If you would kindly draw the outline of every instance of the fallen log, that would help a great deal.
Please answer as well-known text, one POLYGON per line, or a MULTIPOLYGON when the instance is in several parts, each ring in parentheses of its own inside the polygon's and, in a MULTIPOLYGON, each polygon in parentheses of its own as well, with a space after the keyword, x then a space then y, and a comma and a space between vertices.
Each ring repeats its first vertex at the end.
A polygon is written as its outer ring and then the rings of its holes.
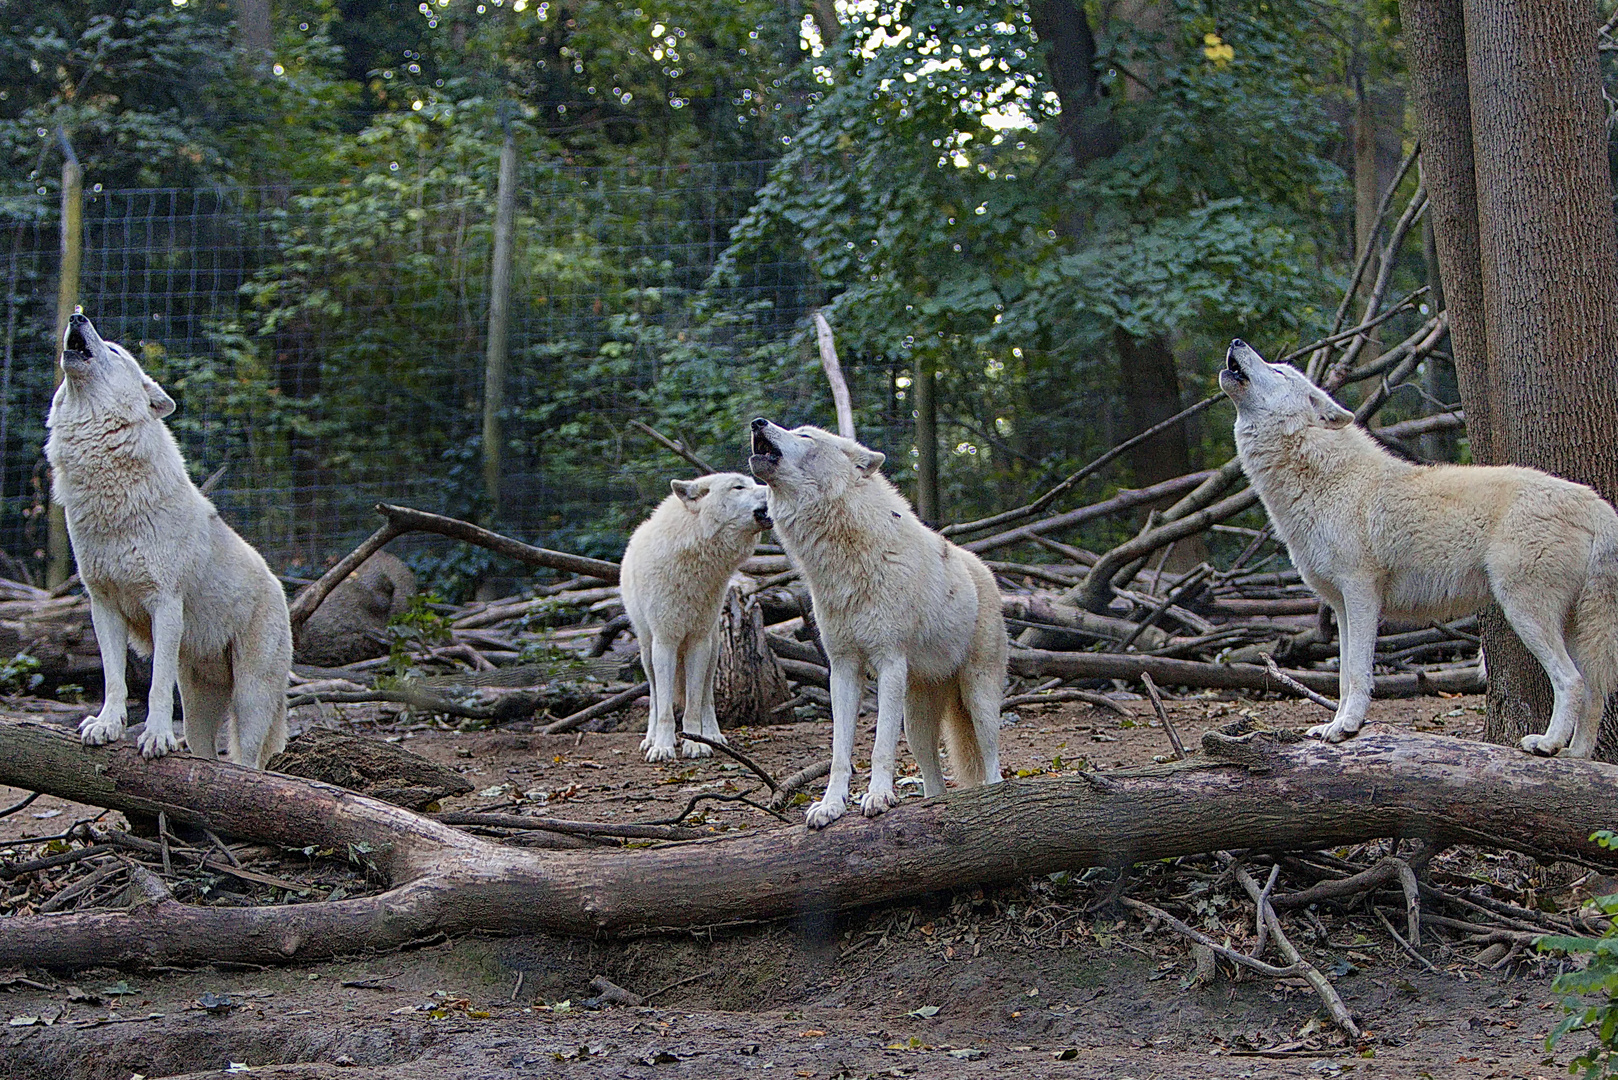
MULTIPOLYGON (((1150 674, 1159 684, 1290 693, 1285 686, 1273 678, 1262 665, 1250 664, 1217 664, 1138 654, 1111 654, 1020 649, 1010 651, 1009 671, 1014 675, 1072 678, 1106 678, 1139 679, 1142 672, 1150 674)), ((1483 674, 1477 666, 1444 670, 1405 672, 1374 676, 1373 696, 1380 698, 1408 697, 1439 692, 1454 693, 1482 693, 1486 689, 1483 674)), ((1337 672, 1288 670, 1286 674, 1308 688, 1321 693, 1336 693, 1339 681, 1337 672)))
POLYGON ((1618 854, 1590 842, 1591 831, 1612 824, 1618 803, 1618 768, 1593 761, 1533 758, 1514 749, 1457 739, 1389 733, 1375 727, 1337 747, 1288 733, 1208 732, 1200 756, 1136 770, 1007 781, 902 806, 875 820, 852 815, 819 832, 787 827, 643 850, 557 851, 504 848, 400 808, 321 783, 178 754, 147 762, 128 743, 93 749, 46 724, 0 720, 0 781, 92 805, 145 812, 286 847, 363 845, 393 886, 381 895, 280 907, 194 907, 168 899, 135 909, 0 919, 0 965, 42 967, 230 961, 268 964, 394 947, 440 933, 525 931, 588 935, 686 927, 826 911, 1089 866, 1113 866, 1224 849, 1313 850, 1392 836, 1484 844, 1606 868, 1618 867, 1618 854))

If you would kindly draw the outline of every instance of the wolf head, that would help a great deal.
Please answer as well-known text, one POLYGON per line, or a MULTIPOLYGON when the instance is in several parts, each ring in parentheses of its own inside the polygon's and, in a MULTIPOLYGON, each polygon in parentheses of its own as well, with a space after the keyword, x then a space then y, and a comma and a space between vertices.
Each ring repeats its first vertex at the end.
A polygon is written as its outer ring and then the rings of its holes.
POLYGON ((852 484, 872 476, 885 461, 885 456, 854 441, 807 424, 788 431, 763 418, 757 418, 751 424, 752 452, 749 463, 753 473, 778 495, 790 495, 805 489, 813 489, 824 496, 835 496, 852 484))
POLYGON ((689 481, 677 479, 671 481, 671 489, 688 511, 700 517, 711 532, 731 531, 753 535, 771 526, 767 505, 767 488, 742 473, 715 473, 689 481))
POLYGON ((1279 427, 1282 431, 1291 432, 1310 426, 1337 429, 1353 423, 1354 415, 1339 405, 1290 364, 1270 364, 1242 340, 1236 338, 1228 348, 1226 364, 1219 377, 1220 387, 1237 406, 1239 426, 1279 427))
POLYGON ((126 416, 130 419, 165 418, 175 410, 175 404, 171 397, 143 371, 133 356, 119 344, 103 340, 86 316, 76 313, 69 317, 61 359, 64 381, 61 392, 80 398, 95 412, 126 416))

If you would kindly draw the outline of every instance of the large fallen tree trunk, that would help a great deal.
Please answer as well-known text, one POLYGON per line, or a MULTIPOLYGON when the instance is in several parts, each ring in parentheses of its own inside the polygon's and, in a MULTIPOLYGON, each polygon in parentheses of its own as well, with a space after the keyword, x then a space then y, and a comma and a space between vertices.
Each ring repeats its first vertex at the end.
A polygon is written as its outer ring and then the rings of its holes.
POLYGON ((791 827, 642 850, 548 851, 500 847, 388 804, 316 782, 178 755, 146 762, 127 744, 91 749, 52 727, 0 720, 0 781, 107 808, 143 811, 288 847, 365 845, 394 887, 378 896, 279 907, 199 908, 164 899, 132 910, 0 919, 0 965, 66 966, 117 963, 275 962, 392 947, 439 932, 524 931, 589 935, 772 918, 886 901, 926 892, 1096 865, 1117 865, 1222 849, 1317 849, 1395 835, 1481 843, 1607 867, 1618 866, 1618 855, 1589 842, 1590 832, 1618 821, 1618 768, 1588 761, 1533 758, 1514 750, 1465 740, 1368 732, 1339 747, 1300 739, 1290 733, 1207 734, 1202 756, 1139 770, 1004 782, 900 807, 875 820, 851 816, 818 833, 791 827))

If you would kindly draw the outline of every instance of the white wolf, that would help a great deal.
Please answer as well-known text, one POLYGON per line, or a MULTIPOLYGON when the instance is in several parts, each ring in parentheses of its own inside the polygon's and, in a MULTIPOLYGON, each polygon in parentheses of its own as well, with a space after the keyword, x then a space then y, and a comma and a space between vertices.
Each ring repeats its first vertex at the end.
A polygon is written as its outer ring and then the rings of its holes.
POLYGON ((103 708, 79 726, 86 745, 110 743, 121 737, 126 723, 126 654, 129 643, 154 659, 148 716, 138 747, 150 759, 179 747, 173 726, 173 694, 178 680, 188 746, 198 757, 215 758, 218 726, 233 710, 228 759, 258 769, 286 744, 285 699, 292 642, 284 591, 259 554, 226 525, 189 478, 180 451, 162 419, 174 410, 174 402, 122 346, 102 340, 88 318, 76 313, 69 320, 61 363, 65 377, 55 394, 47 423, 46 453, 53 470, 53 496, 64 509, 79 572, 88 593, 106 684, 103 708))
POLYGON ((751 468, 770 488, 769 506, 777 537, 806 579, 830 669, 833 724, 832 768, 825 795, 807 811, 808 827, 821 829, 846 811, 859 704, 867 662, 877 671, 878 711, 870 786, 860 805, 865 816, 875 816, 898 803, 892 778, 901 725, 921 771, 926 796, 945 790, 937 752, 941 727, 959 783, 970 785, 999 781, 998 734, 1008 649, 999 593, 991 572, 978 558, 925 527, 893 486, 878 471, 885 455, 810 425, 786 430, 762 418, 753 421, 751 468))
POLYGON ((1290 365, 1269 364, 1245 343, 1233 340, 1219 382, 1237 406, 1236 442, 1241 461, 1301 576, 1334 609, 1340 630, 1340 705, 1334 720, 1308 733, 1335 743, 1358 732, 1369 701, 1376 634, 1381 613, 1413 620, 1445 620, 1475 610, 1494 597, 1515 632, 1548 673, 1554 692, 1554 707, 1547 733, 1527 735, 1520 745, 1534 754, 1591 757, 1606 697, 1618 686, 1618 513, 1590 489, 1529 468, 1501 466, 1412 465, 1384 451, 1342 408, 1290 365))
MULTIPOLYGON (((672 480, 672 492, 634 532, 623 555, 620 578, 622 599, 637 638, 652 697, 647 734, 641 745, 649 762, 675 758, 674 708, 683 699, 683 730, 723 743, 715 713, 712 691, 718 654, 720 617, 727 586, 733 574, 753 551, 760 532, 769 526, 766 488, 741 473, 717 473, 689 481, 672 480)), ((699 742, 683 742, 687 757, 709 756, 714 751, 699 742)))

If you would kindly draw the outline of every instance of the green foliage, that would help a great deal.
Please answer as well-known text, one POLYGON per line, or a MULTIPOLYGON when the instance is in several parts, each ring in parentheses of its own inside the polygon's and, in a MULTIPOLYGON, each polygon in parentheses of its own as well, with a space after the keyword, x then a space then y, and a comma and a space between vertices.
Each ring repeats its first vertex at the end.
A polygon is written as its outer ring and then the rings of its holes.
MULTIPOLYGON (((1618 919, 1614 919, 1600 938, 1548 934, 1536 939, 1535 944, 1541 951, 1561 953, 1570 957, 1588 957, 1583 969, 1565 971, 1552 981, 1553 991, 1569 995, 1562 1003, 1566 1016, 1547 1037, 1546 1048, 1550 1051, 1569 1032, 1588 1029, 1594 1036, 1594 1044, 1570 1062, 1570 1072, 1582 1072, 1587 1080, 1618 1075, 1618 919), (1598 995, 1594 1004, 1580 999, 1598 995)), ((1618 894, 1595 898, 1594 905, 1610 919, 1618 914, 1618 894)), ((1603 829, 1591 835, 1591 840, 1608 849, 1618 848, 1618 834, 1603 829)))
POLYGON ((433 605, 443 603, 438 594, 428 591, 413 595, 405 610, 390 618, 387 628, 389 644, 389 668, 395 678, 403 678, 407 676, 415 662, 433 647, 451 642, 452 634, 449 620, 432 609, 433 605))
POLYGON ((43 676, 39 673, 40 663, 37 659, 26 653, 18 653, 10 659, 0 663, 0 694, 11 694, 31 692, 39 687, 43 682, 43 676))

